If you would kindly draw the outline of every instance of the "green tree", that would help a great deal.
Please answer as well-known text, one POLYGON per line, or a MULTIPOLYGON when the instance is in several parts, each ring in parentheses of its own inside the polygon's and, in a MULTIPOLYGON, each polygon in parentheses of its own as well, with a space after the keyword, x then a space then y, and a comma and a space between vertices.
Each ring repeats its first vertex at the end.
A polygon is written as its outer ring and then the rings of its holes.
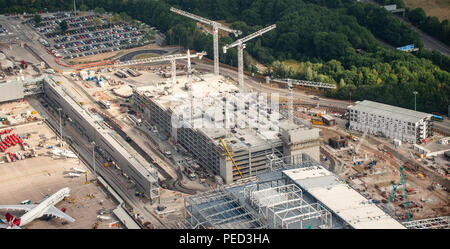
POLYGON ((59 25, 59 27, 60 31, 64 33, 66 30, 67 32, 68 26, 68 25, 66 21, 64 19, 59 25))
POLYGON ((34 16, 33 20, 37 23, 35 24, 39 24, 42 20, 41 15, 38 14, 34 15, 34 16))
POLYGON ((80 10, 83 11, 83 12, 88 10, 89 8, 87 5, 83 4, 80 6, 80 10))

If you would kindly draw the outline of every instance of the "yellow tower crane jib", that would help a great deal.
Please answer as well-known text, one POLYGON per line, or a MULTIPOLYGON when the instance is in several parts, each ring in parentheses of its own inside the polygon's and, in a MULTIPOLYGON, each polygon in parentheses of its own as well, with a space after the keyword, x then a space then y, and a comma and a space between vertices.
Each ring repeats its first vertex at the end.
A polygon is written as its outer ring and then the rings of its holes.
POLYGON ((219 138, 221 142, 227 153, 232 161, 234 165, 238 171, 242 178, 242 179, 244 178, 239 168, 235 162, 232 156, 226 146, 224 142, 221 138, 219 138))

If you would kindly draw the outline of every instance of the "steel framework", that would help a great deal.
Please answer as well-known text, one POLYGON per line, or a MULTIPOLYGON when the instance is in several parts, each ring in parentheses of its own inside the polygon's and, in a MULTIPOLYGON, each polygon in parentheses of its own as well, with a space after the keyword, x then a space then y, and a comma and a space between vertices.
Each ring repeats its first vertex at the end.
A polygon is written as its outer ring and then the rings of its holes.
POLYGON ((256 184, 244 187, 244 196, 250 205, 267 219, 268 224, 270 228, 279 229, 288 229, 321 228, 332 227, 331 213, 327 210, 322 208, 319 203, 309 204, 303 198, 302 190, 294 184, 273 187, 257 190, 261 187, 256 184))
POLYGON ((328 83, 318 82, 308 81, 304 80, 286 79, 270 79, 270 80, 275 82, 289 84, 289 82, 292 82, 293 85, 305 86, 310 87, 325 88, 332 89, 336 89, 336 85, 328 83))
POLYGON ((239 200, 229 192, 223 189, 216 189, 185 198, 185 223, 183 227, 197 229, 197 228, 228 229, 235 228, 248 229, 256 229, 265 227, 260 217, 258 217, 244 206, 240 204, 239 200))
POLYGON ((409 229, 450 229, 450 216, 444 216, 440 217, 432 218, 417 220, 407 222, 403 222, 403 225, 409 229))

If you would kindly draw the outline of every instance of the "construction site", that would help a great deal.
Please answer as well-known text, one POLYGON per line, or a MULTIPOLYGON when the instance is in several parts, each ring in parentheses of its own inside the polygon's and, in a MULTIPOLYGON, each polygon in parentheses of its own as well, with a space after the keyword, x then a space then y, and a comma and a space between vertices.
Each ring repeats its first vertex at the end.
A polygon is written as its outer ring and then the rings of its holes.
MULTIPOLYGON (((73 65, 47 51, 45 43, 35 43, 49 32, 29 22, 22 23, 11 17, 0 16, 12 34, 0 41, 3 45, 0 55, 1 76, 0 91, 1 150, 3 154, 1 204, 16 204, 28 199, 37 203, 63 187, 71 188, 70 196, 56 206, 75 219, 74 223, 37 219, 25 228, 117 228, 140 229, 157 228, 206 229, 236 228, 251 229, 357 229, 380 228, 388 229, 449 228, 448 181, 448 137, 434 132, 431 115, 365 101, 352 103, 323 98, 324 90, 337 88, 334 84, 268 77, 252 78, 244 70, 243 51, 246 43, 276 29, 276 25, 270 25, 240 39, 241 31, 229 28, 223 24, 171 7, 173 12, 212 28, 214 51, 212 61, 205 59, 208 53, 163 46, 124 48, 120 56, 112 51, 101 52, 106 60, 73 65), (218 31, 233 35, 237 40, 222 47, 224 52, 237 48, 238 68, 221 67, 218 58, 218 31), (398 128, 380 129, 370 126, 374 118, 389 127, 390 120, 381 120, 382 114, 397 120, 398 128), (375 109, 373 118, 369 109, 375 109)), ((63 17, 76 23, 90 22, 93 17, 89 13, 82 19, 69 15, 63 17)), ((132 27, 118 25, 117 29, 133 34, 132 27)), ((59 14, 48 15, 49 25, 56 26, 52 22, 59 14)), ((67 51, 68 59, 79 51, 67 51)), ((87 52, 83 56, 93 56, 87 52)))

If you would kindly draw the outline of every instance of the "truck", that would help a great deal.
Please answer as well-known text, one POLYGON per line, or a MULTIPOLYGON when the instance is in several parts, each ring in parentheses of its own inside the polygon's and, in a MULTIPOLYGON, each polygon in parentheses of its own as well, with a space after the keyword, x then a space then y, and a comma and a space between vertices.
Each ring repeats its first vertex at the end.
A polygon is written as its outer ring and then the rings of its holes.
POLYGON ((172 158, 172 152, 167 150, 168 151, 164 151, 164 155, 168 158, 172 158))
POLYGON ((110 103, 109 101, 99 100, 99 103, 102 108, 106 109, 110 109, 110 103))
POLYGON ((22 59, 20 66, 21 64, 22 69, 26 69, 28 66, 28 64, 23 60, 22 59))
POLYGON ((142 124, 142 120, 133 115, 127 115, 127 116, 129 119, 131 121, 138 126, 141 126, 142 124))
POLYGON ((119 77, 120 78, 127 78, 128 77, 123 71, 119 70, 115 72, 115 75, 119 77))
POLYGON ((140 76, 141 74, 131 69, 127 69, 127 71, 131 76, 136 77, 140 76))

